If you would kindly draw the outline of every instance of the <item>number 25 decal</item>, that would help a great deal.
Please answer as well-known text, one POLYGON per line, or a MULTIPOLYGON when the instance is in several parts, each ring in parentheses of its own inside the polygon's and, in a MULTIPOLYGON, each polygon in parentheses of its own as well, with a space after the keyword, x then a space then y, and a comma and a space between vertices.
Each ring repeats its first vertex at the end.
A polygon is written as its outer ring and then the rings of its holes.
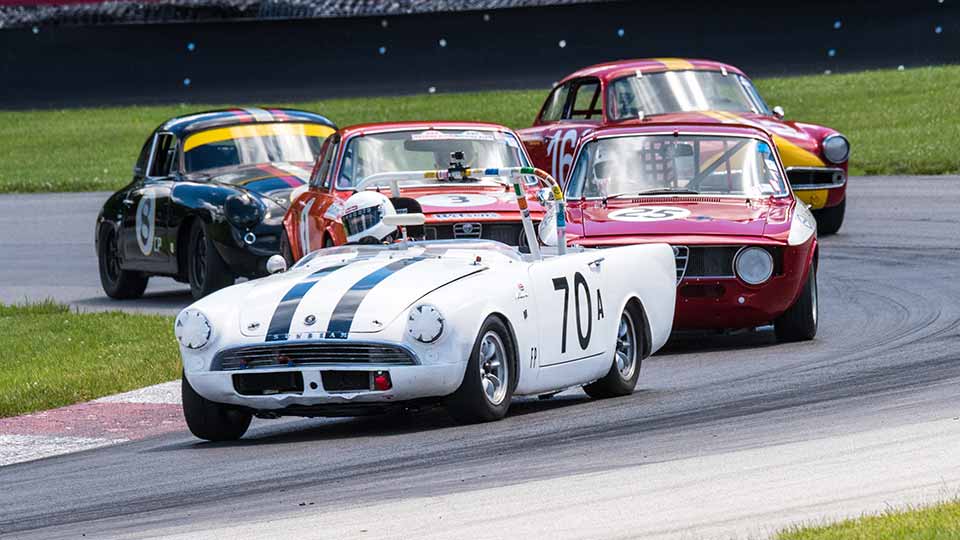
MULTIPOLYGON (((575 272, 574 277, 574 303, 578 342, 581 350, 586 350, 589 346, 592 332, 593 308, 591 300, 590 290, 585 278, 580 272, 575 272), (585 333, 581 307, 581 297, 585 300, 584 304, 586 313, 585 333)), ((564 277, 552 279, 555 291, 564 291, 561 342, 561 354, 566 353, 567 343, 567 325, 568 321, 570 288, 568 279, 564 277)), ((605 318, 600 290, 597 288, 597 320, 605 318)))
POLYGON ((645 206, 641 207, 629 208, 614 211, 607 215, 611 220, 639 222, 648 221, 660 221, 682 219, 690 215, 690 211, 685 208, 654 206, 645 206))

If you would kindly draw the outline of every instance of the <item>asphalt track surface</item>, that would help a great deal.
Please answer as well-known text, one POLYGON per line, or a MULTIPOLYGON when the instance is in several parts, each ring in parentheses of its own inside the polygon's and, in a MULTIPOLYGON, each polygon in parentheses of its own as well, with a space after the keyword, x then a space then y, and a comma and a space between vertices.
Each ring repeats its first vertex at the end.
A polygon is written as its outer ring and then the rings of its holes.
MULTIPOLYGON (((645 362, 637 392, 632 397, 596 402, 573 390, 548 401, 522 400, 503 422, 457 427, 441 411, 363 419, 259 421, 242 441, 230 444, 203 443, 182 433, 0 468, 0 534, 13 538, 278 537, 345 538, 515 538, 744 537, 765 534, 790 523, 849 515, 954 496, 960 486, 960 350, 960 178, 851 178, 848 220, 840 235, 823 240, 820 273, 821 322, 815 342, 776 345, 769 332, 684 338, 645 362)), ((99 302, 90 234, 99 195, 0 198, 1 300, 41 292, 93 308, 121 304, 99 302)), ((187 301, 186 295, 159 290, 130 308, 168 310, 187 301)))

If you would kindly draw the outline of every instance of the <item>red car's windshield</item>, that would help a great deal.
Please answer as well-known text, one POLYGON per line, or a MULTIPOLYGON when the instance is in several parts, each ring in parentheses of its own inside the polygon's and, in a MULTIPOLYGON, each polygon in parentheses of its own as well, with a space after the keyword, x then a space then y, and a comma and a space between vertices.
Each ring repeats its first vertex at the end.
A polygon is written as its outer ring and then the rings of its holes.
POLYGON ((743 76, 712 71, 683 70, 644 74, 640 77, 630 76, 614 80, 608 87, 607 114, 612 121, 668 113, 713 110, 769 114, 769 110, 750 81, 743 76))
POLYGON ((445 128, 395 131, 368 134, 351 138, 343 154, 337 185, 341 188, 350 188, 369 176, 390 172, 445 169, 450 165, 453 153, 463 153, 462 164, 467 167, 515 167, 528 165, 519 141, 513 134, 487 130, 445 128))
POLYGON ((684 135, 672 135, 638 135, 604 138, 587 143, 580 152, 567 190, 568 198, 626 195, 662 194, 671 192, 754 197, 785 195, 788 190, 782 171, 769 143, 753 138, 733 136, 684 135))

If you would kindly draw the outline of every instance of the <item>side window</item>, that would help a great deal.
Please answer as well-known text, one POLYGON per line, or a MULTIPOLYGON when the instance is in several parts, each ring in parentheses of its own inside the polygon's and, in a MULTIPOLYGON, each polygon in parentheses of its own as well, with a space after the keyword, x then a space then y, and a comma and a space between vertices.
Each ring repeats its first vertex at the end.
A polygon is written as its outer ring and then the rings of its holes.
POLYGON ((574 89, 573 105, 568 116, 569 119, 599 119, 602 115, 600 99, 600 85, 596 79, 579 82, 574 89))
POLYGON ((148 175, 150 177, 165 177, 171 174, 174 167, 177 149, 177 141, 174 135, 167 133, 160 133, 158 137, 148 175))
POLYGON ((133 170, 133 174, 134 180, 141 180, 145 176, 150 154, 154 136, 155 135, 151 134, 143 145, 133 170))
POLYGON ((570 84, 568 83, 554 89, 548 98, 547 103, 544 108, 540 118, 541 122, 552 122, 559 121, 563 115, 564 109, 570 89, 570 84))
POLYGON ((318 160, 318 166, 315 171, 310 183, 311 187, 318 187, 329 188, 330 184, 329 177, 329 172, 334 159, 337 153, 339 145, 339 136, 335 135, 329 139, 322 154, 318 160))

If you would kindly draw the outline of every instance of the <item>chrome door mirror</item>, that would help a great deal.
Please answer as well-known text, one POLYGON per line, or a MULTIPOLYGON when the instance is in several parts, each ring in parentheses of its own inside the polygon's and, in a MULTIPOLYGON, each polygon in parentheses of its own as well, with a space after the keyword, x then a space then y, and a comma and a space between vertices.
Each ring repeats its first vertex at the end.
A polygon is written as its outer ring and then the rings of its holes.
POLYGON ((551 189, 547 188, 542 188, 537 191, 537 198, 539 202, 545 209, 553 198, 551 189))
POLYGON ((780 119, 784 118, 785 114, 783 107, 782 107, 778 105, 778 106, 773 107, 772 111, 774 115, 775 116, 780 119))

